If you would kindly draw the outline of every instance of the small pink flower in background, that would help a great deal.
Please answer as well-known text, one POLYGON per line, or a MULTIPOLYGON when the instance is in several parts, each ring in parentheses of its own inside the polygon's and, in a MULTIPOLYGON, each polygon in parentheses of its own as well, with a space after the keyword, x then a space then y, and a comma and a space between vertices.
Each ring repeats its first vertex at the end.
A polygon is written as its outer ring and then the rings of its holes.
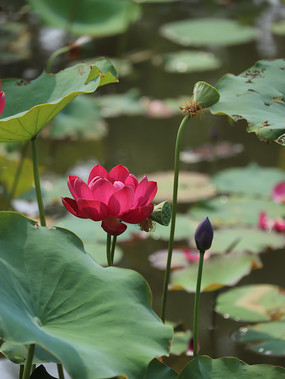
POLYGON ((0 83, 0 115, 3 111, 6 103, 6 97, 4 91, 1 91, 1 81, 0 83))
MULTIPOLYGON (((187 350, 186 355, 188 356, 192 356, 194 355, 193 342, 193 337, 191 337, 189 341, 187 350)), ((198 339, 198 352, 200 349, 200 344, 198 339)))
MULTIPOLYGON (((193 250, 187 249, 183 249, 183 252, 186 258, 189 262, 194 262, 199 261, 200 256, 200 252, 197 250, 191 249, 193 250)), ((210 255, 208 251, 204 253, 204 260, 208 259, 210 255)))
POLYGON ((281 203, 285 203, 285 181, 283 181, 274 186, 273 190, 272 191, 272 197, 275 202, 281 203))
POLYGON ((153 181, 149 181, 145 175, 139 183, 137 178, 125 167, 121 165, 115 167, 108 173, 101 165, 96 165, 91 169, 87 184, 80 178, 76 176, 69 176, 67 182, 70 191, 73 198, 64 197, 62 200, 63 204, 70 213, 80 218, 91 219, 95 221, 102 221, 101 226, 108 233, 112 235, 119 235, 125 231, 127 227, 122 221, 133 224, 138 224, 143 222, 151 215, 154 205, 151 203, 155 196, 157 191, 157 183, 153 181))
POLYGON ((269 231, 273 230, 279 232, 284 232, 285 230, 285 219, 275 219, 268 217, 266 213, 265 212, 261 212, 259 216, 258 224, 259 228, 260 228, 264 230, 269 231))

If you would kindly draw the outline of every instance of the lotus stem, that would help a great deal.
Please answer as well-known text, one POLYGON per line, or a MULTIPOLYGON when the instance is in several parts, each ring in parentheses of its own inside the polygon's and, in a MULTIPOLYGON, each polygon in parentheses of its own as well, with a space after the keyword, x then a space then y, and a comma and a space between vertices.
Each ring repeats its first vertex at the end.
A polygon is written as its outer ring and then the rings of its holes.
POLYGON ((30 344, 28 350, 28 352, 26 360, 23 374, 22 379, 28 379, 30 378, 30 374, 32 365, 34 352, 35 346, 35 344, 30 344))
POLYGON ((24 364, 20 364, 19 375, 19 379, 22 379, 24 370, 24 364))
POLYGON ((53 64, 56 58, 60 55, 66 53, 70 50, 70 46, 65 46, 53 52, 49 58, 47 64, 46 69, 46 73, 49 74, 51 73, 53 64))
POLYGON ((195 296, 194 311, 193 332, 193 354, 195 358, 198 354, 198 327, 199 311, 200 295, 201 287, 201 283, 203 267, 204 255, 205 251, 200 251, 199 263, 198 270, 198 274, 197 279, 195 296))
POLYGON ((111 251, 111 238, 112 238, 111 234, 107 233, 107 235, 106 250, 108 266, 112 266, 113 265, 111 251))
POLYGON ((40 182, 39 170, 38 153, 37 145, 36 140, 37 136, 36 136, 31 139, 32 145, 33 168, 35 188, 38 206, 40 219, 41 226, 46 226, 46 222, 45 215, 44 207, 42 197, 40 182))
POLYGON ((57 364, 57 368, 59 377, 59 379, 64 379, 64 373, 62 364, 57 364))
POLYGON ((114 235, 112 240, 111 253, 111 258, 112 264, 113 266, 114 258, 115 250, 117 238, 118 237, 114 235))
POLYGON ((172 206, 172 212, 170 232, 168 248, 168 253, 167 262, 164 280, 163 293, 162 297, 161 318, 165 324, 165 318, 167 298, 169 278, 170 274, 172 254, 173 248, 175 229, 176 217, 177 201, 178 185, 179 176, 180 156, 181 145, 182 137, 182 133, 187 122, 190 117, 190 114, 187 114, 183 119, 179 127, 176 140, 175 152, 174 171, 173 193, 172 206))

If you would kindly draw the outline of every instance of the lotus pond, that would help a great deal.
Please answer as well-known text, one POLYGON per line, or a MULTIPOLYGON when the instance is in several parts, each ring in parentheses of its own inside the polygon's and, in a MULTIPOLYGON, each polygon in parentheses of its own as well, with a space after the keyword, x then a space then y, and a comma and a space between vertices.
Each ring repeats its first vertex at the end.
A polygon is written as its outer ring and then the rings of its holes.
POLYGON ((285 212, 285 97, 285 3, 281 1, 165 0, 47 0, 4 0, 1 5, 0 106, 0 295, 1 379, 55 378, 92 379, 115 378, 150 379, 217 378, 231 378, 234 371, 238 377, 285 378, 285 298, 284 294, 285 212))

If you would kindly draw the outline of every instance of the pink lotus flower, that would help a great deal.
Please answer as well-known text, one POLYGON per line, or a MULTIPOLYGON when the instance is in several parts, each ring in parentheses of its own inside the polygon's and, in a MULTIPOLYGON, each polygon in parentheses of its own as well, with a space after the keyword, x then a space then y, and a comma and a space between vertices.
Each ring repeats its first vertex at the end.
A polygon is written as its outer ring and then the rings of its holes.
POLYGON ((70 192, 74 199, 66 197, 62 198, 63 204, 70 213, 80 218, 88 218, 97 221, 102 221, 101 227, 108 233, 112 235, 119 235, 125 231, 127 227, 122 221, 133 224, 138 224, 143 222, 151 215, 154 205, 151 203, 157 192, 157 183, 153 181, 149 181, 145 175, 139 183, 137 178, 125 167, 121 165, 115 167, 108 173, 101 165, 96 165, 91 169, 87 184, 80 178, 76 176, 69 176, 67 182, 70 192))
POLYGON ((275 202, 281 203, 285 203, 285 182, 283 181, 284 182, 280 182, 276 185, 274 187, 272 191, 272 197, 275 202))
MULTIPOLYGON (((0 92, 0 116, 3 111, 6 103, 6 97, 4 91, 1 91, 0 92)), ((0 90, 1 90, 1 81, 0 83, 0 90)))

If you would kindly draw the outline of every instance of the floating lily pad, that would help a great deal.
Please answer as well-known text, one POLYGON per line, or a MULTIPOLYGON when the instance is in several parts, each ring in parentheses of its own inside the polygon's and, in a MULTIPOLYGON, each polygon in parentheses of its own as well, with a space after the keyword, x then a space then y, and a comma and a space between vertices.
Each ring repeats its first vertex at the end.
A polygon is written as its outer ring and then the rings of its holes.
MULTIPOLYGON (((197 261, 199 260, 199 251, 193 249, 193 252, 188 249, 184 248, 174 248, 172 253, 171 268, 173 270, 188 267, 190 262, 197 261), (187 257, 192 257, 192 261, 187 257)), ((169 250, 166 249, 157 251, 149 256, 149 260, 154 268, 161 270, 165 270, 167 262, 168 251, 169 250)))
POLYGON ((210 162, 219 159, 223 159, 231 157, 243 151, 243 145, 239 144, 233 144, 227 141, 223 141, 218 143, 212 144, 205 144, 196 148, 191 149, 182 151, 180 155, 180 161, 187 163, 195 163, 199 162, 206 161, 210 162))
POLYGON ((214 226, 220 227, 233 226, 257 226, 258 224, 259 216, 261 212, 266 212, 269 217, 278 218, 282 218, 285 213, 285 205, 276 203, 274 201, 267 199, 261 199, 248 197, 230 196, 232 197, 222 196, 207 201, 198 205, 193 206, 190 212, 191 218, 192 218, 198 221, 202 219, 206 216, 208 216, 214 226))
MULTIPOLYGON (((178 213, 176 217, 175 240, 177 241, 185 239, 189 239, 190 237, 194 235, 195 230, 197 226, 197 223, 193 222, 188 215, 186 215, 178 213)), ((153 231, 151 231, 148 235, 153 238, 157 240, 161 239, 164 240, 168 240, 169 238, 171 225, 165 226, 160 225, 156 223, 153 231)))
MULTIPOLYGON (((209 259, 204 261, 204 265, 202 278, 201 289, 203 291, 211 291, 216 290, 224 286, 233 286, 243 277, 249 274, 253 268, 261 268, 262 264, 258 256, 247 253, 229 253, 231 254, 212 256, 209 259)), ((194 262, 186 268, 179 270, 173 271, 171 275, 171 281, 170 288, 173 290, 184 290, 188 292, 195 292, 196 286, 198 267, 198 262, 194 262)))
POLYGON ((240 328, 238 332, 234 333, 233 338, 237 341, 245 344, 248 349, 263 355, 284 356, 285 354, 285 321, 276 321, 274 322, 270 322, 258 324, 253 326, 249 325, 245 327, 240 328))
POLYGON ((184 20, 163 25, 160 30, 161 34, 172 41, 181 45, 188 46, 222 46, 235 45, 249 42, 255 39, 256 35, 255 29, 249 26, 243 25, 234 20, 226 19, 204 18, 202 19, 194 19, 184 20))
POLYGON ((174 337, 171 346, 170 353, 174 355, 180 355, 187 352, 189 346, 189 342, 192 336, 192 332, 189 330, 185 330, 187 331, 175 331, 174 333, 174 337))
POLYGON ((26 345, 33 343, 41 346, 60 360, 71 377, 85 379, 95 379, 124 375, 128 377, 139 378, 144 375, 146 366, 154 358, 168 353, 168 346, 172 336, 172 328, 163 324, 151 309, 151 295, 149 287, 142 277, 134 271, 115 268, 102 268, 85 253, 81 240, 73 233, 61 228, 38 227, 33 221, 13 212, 1 212, 0 217, 0 272, 1 284, 0 288, 1 338, 10 343, 14 342, 26 345), (124 340, 124 349, 121 348, 124 340))
POLYGON ((213 114, 225 114, 231 117, 235 121, 244 119, 248 122, 247 132, 255 132, 260 139, 269 142, 274 141, 285 146, 285 122, 284 117, 285 101, 284 97, 285 83, 284 77, 285 63, 284 59, 269 61, 264 60, 258 62, 252 67, 237 76, 232 74, 228 74, 222 77, 216 86, 221 96, 219 102, 209 108, 213 114))
POLYGON ((81 64, 63 70, 56 74, 48 74, 44 72, 36 79, 32 81, 25 81, 17 79, 9 79, 1 81, 2 89, 6 95, 6 105, 3 112, 0 117, 0 142, 16 142, 28 140, 37 135, 49 121, 69 103, 80 94, 93 92, 101 85, 117 81, 114 69, 107 61, 100 59, 93 66, 81 64))
POLYGON ((79 140, 77 139, 99 140, 107 134, 107 126, 101 116, 100 111, 96 106, 93 99, 88 96, 80 96, 76 98, 61 111, 52 121, 51 128, 47 134, 49 138, 58 139, 70 139, 79 140))
POLYGON ((112 35, 124 32, 128 28, 129 24, 137 20, 140 16, 140 6, 129 0, 82 0, 76 7, 72 7, 69 0, 51 0, 47 2, 44 0, 28 0, 32 7, 48 25, 65 29, 70 32, 77 35, 89 35, 99 37, 112 35))
POLYGON ((196 51, 177 51, 173 53, 168 53, 163 56, 162 59, 164 67, 167 72, 178 73, 185 73, 212 70, 218 69, 221 65, 221 61, 212 53, 204 51, 196 51))
POLYGON ((201 378, 242 378, 255 379, 259 377, 270 379, 277 379, 275 378, 284 379, 285 377, 285 368, 263 364, 261 365, 249 365, 242 361, 236 358, 230 357, 216 359, 212 359, 207 356, 198 356, 189 362, 179 375, 177 379, 201 378))
POLYGON ((278 249, 285 247, 285 237, 283 234, 274 232, 265 232, 257 228, 245 228, 239 227, 237 228, 223 229, 219 229, 215 231, 213 242, 211 248, 211 253, 216 254, 221 254, 226 252, 229 250, 232 252, 249 252, 257 254, 261 253, 269 249, 271 250, 278 249))
POLYGON ((132 89, 127 92, 128 93, 122 94, 105 95, 95 98, 95 103, 101 111, 102 116, 108 118, 108 117, 127 116, 142 115, 145 111, 145 105, 141 102, 140 98, 139 91, 135 89, 132 89))
POLYGON ((232 289, 218 296, 216 306, 216 311, 222 314, 239 321, 259 322, 264 321, 273 321, 285 319, 285 292, 276 286, 267 284, 262 284, 260 285, 248 285, 232 289))
MULTIPOLYGON (((189 203, 194 202, 198 200, 207 199, 215 195, 215 191, 214 187, 210 184, 210 180, 209 176, 204 174, 193 172, 180 171, 179 175, 178 194, 178 202, 183 203, 189 203)), ((172 201, 173 181, 174 174, 171 170, 167 172, 158 172, 149 174, 148 177, 152 180, 157 181, 158 185, 158 192, 155 198, 156 202, 166 201, 164 200, 172 201)))
POLYGON ((285 172, 277 168, 270 167, 261 167, 256 164, 251 164, 246 167, 242 167, 227 169, 220 172, 212 178, 212 182, 217 188, 219 192, 232 194, 257 195, 271 197, 272 189, 277 183, 285 180, 285 172))

